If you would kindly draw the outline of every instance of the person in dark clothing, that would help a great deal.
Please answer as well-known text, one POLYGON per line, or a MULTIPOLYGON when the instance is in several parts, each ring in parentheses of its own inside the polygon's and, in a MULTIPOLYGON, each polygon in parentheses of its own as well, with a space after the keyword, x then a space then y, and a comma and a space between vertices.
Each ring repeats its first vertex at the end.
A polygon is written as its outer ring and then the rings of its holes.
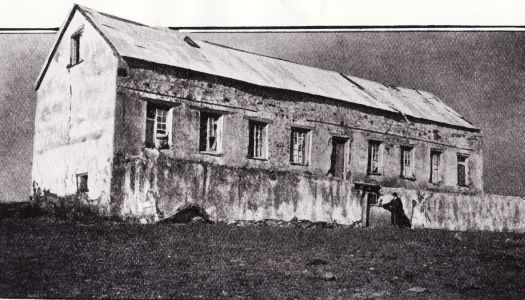
POLYGON ((394 199, 393 199, 389 202, 385 204, 384 203, 381 207, 391 212, 391 224, 396 226, 403 227, 411 227, 411 225, 410 221, 406 215, 405 215, 403 207, 403 204, 397 193, 393 192, 394 199))

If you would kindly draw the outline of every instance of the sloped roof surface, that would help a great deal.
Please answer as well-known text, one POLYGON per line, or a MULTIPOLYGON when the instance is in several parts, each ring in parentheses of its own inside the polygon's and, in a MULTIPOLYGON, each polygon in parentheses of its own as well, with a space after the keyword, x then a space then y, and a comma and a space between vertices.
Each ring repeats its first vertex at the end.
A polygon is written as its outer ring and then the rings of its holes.
POLYGON ((427 92, 404 88, 387 86, 380 83, 356 77, 344 75, 348 78, 356 83, 378 101, 393 108, 403 114, 417 118, 469 128, 476 128, 468 122, 459 114, 435 96, 427 92))
POLYGON ((398 112, 408 116, 471 129, 477 129, 460 115, 430 93, 402 88, 392 88, 375 82, 330 71, 298 64, 283 60, 247 52, 203 41, 194 40, 198 47, 192 46, 184 40, 188 35, 165 28, 154 28, 79 6, 80 8, 121 56, 162 64, 233 79, 261 86, 294 91, 321 96, 391 112, 398 112))
POLYGON ((185 35, 169 29, 155 28, 124 21, 90 9, 81 7, 94 22, 122 56, 135 58, 156 63, 180 67, 191 70, 238 80, 262 86, 301 92, 332 98, 391 111, 393 110, 354 87, 339 73, 315 68, 237 50, 207 42, 197 41, 199 48, 193 47, 184 41, 185 35))

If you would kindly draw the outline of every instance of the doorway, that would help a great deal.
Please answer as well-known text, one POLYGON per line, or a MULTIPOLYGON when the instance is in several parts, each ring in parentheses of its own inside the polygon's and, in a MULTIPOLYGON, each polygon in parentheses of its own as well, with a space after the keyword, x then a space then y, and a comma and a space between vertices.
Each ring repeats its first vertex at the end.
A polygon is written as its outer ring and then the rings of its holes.
POLYGON ((380 193, 381 186, 376 184, 364 183, 355 183, 354 188, 359 191, 360 198, 361 202, 362 211, 361 216, 361 223, 363 227, 370 227, 370 213, 371 207, 377 208, 378 200, 380 193))
POLYGON ((331 164, 329 172, 332 176, 344 179, 345 177, 345 173, 346 165, 345 156, 346 150, 345 152, 346 144, 348 139, 340 137, 333 137, 332 140, 331 164))

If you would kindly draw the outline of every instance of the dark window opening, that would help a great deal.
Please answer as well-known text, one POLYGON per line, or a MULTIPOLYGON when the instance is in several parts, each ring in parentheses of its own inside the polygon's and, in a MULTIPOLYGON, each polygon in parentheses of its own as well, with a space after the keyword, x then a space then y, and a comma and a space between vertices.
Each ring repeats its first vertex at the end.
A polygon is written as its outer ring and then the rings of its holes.
POLYGON ((86 174, 78 174, 77 177, 77 193, 81 193, 88 192, 88 175, 86 174))
POLYGON ((71 36, 71 52, 70 65, 74 65, 80 63, 81 60, 80 55, 80 46, 81 48, 80 41, 82 32, 79 32, 71 36))
POLYGON ((332 143, 331 164, 330 169, 328 173, 335 177, 344 178, 345 176, 345 151, 346 139, 334 137, 332 139, 332 143))
POLYGON ((463 187, 467 186, 467 157, 463 155, 458 155, 457 158, 457 182, 458 186, 462 186, 463 187))

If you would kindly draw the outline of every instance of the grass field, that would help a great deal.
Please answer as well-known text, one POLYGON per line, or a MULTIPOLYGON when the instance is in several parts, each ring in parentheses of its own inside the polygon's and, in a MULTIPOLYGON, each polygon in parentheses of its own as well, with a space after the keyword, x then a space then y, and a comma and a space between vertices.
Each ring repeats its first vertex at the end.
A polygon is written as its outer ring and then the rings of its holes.
POLYGON ((432 230, 321 228, 314 229, 255 226, 241 227, 223 224, 159 224, 155 225, 123 224, 108 221, 94 224, 65 222, 47 217, 4 217, 0 221, 0 297, 65 298, 167 298, 190 299, 328 299, 405 298, 482 298, 523 299, 525 295, 525 235, 506 233, 460 233, 432 230))

